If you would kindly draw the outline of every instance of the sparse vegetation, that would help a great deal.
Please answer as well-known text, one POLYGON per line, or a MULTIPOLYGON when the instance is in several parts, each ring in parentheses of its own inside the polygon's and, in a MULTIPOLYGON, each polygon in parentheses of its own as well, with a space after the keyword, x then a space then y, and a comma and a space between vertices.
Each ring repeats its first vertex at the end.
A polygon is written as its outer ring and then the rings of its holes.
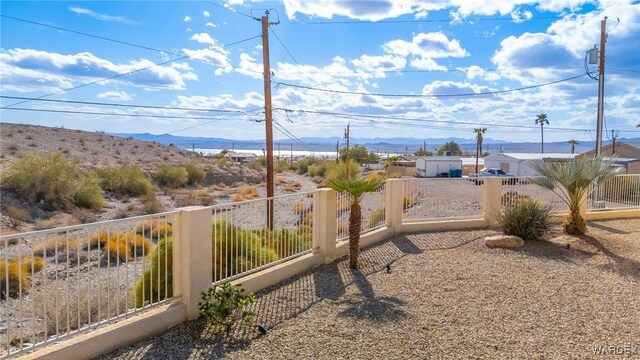
POLYGON ((0 259, 0 299, 6 299, 9 297, 18 297, 16 296, 27 294, 31 285, 30 275, 41 270, 44 265, 42 258, 38 257, 24 257, 5 260, 6 259, 0 259))
POLYGON ((200 184, 204 180, 205 176, 205 172, 199 162, 193 160, 184 164, 184 167, 187 172, 187 178, 188 178, 187 182, 189 185, 193 185, 200 184))
POLYGON ((256 296, 252 294, 244 295, 244 290, 233 286, 229 283, 225 283, 211 288, 206 293, 202 293, 202 301, 199 305, 200 315, 208 322, 214 325, 214 332, 219 333, 223 333, 228 337, 231 333, 233 327, 239 324, 249 324, 254 315, 253 312, 242 309, 256 301, 256 296))
POLYGON ((153 191, 153 185, 150 180, 146 177, 142 170, 139 166, 135 165, 134 166, 114 167, 107 166, 96 171, 100 179, 101 186, 104 190, 114 192, 120 195, 133 196, 147 195, 153 191))
POLYGON ((28 221, 30 217, 28 211, 20 207, 13 205, 8 205, 4 213, 4 214, 8 216, 10 220, 13 227, 16 227, 22 222, 28 221))
POLYGON ((158 168, 154 176, 156 180, 160 186, 165 186, 173 188, 177 188, 184 187, 188 183, 189 177, 187 170, 183 167, 173 165, 169 163, 162 163, 158 168))

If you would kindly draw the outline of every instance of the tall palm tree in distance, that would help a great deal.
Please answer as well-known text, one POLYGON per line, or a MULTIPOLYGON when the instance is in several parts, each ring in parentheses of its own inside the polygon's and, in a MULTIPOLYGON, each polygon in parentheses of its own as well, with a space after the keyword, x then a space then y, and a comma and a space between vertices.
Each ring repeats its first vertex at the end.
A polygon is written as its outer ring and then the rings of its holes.
POLYGON ((549 122, 545 113, 542 113, 537 115, 537 119, 535 120, 535 124, 541 126, 541 153, 544 153, 544 137, 543 128, 545 124, 549 125, 549 122))
POLYGON ((475 172, 478 173, 478 160, 482 152, 483 135, 486 131, 488 129, 484 128, 476 128, 475 127, 474 132, 476 135, 476 157, 475 172))
POLYGON ((571 153, 574 154, 575 154, 576 145, 580 144, 579 143, 578 141, 571 139, 573 140, 568 141, 569 144, 571 144, 571 153))

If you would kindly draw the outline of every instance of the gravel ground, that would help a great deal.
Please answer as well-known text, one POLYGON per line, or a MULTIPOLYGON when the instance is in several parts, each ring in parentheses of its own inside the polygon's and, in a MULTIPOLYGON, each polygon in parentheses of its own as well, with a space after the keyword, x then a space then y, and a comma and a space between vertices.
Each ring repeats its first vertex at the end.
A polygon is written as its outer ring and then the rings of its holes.
POLYGON ((594 346, 633 346, 636 352, 626 358, 640 358, 640 221, 636 220, 592 221, 588 235, 580 239, 553 234, 551 241, 527 243, 525 247, 515 251, 485 248, 482 237, 495 232, 488 230, 420 233, 400 236, 366 249, 362 254, 363 268, 355 272, 348 271, 345 259, 301 275, 258 293, 258 302, 252 307, 256 314, 255 322, 265 324, 270 328, 267 336, 259 336, 254 327, 236 330, 234 342, 225 344, 211 334, 211 330, 198 321, 186 323, 162 334, 106 355, 103 359, 207 358, 256 359, 326 358, 335 359, 370 358, 601 358, 592 351, 594 346), (390 274, 385 271, 385 264, 393 266, 390 274), (563 246, 571 243, 570 251, 563 246))

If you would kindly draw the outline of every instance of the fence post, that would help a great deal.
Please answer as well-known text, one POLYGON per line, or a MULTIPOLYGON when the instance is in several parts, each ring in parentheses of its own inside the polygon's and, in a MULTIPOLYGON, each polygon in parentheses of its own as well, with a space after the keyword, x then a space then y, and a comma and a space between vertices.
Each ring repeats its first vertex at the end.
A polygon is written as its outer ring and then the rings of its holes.
POLYGON ((501 211, 502 180, 501 178, 495 177, 488 177, 483 179, 483 219, 487 220, 489 226, 495 225, 497 222, 497 218, 501 211))
POLYGON ((386 227, 394 230, 394 235, 399 235, 402 231, 403 202, 404 190, 404 180, 400 179, 388 179, 386 182, 385 207, 386 227))
POLYGON ((335 260, 336 254, 337 222, 336 216, 337 214, 337 192, 331 189, 319 189, 314 193, 313 202, 313 244, 314 252, 322 253, 325 265, 335 260))
POLYGON ((211 287, 212 281, 212 210, 198 206, 192 206, 179 209, 174 226, 173 261, 173 289, 174 295, 182 303, 186 305, 188 320, 196 319, 199 314, 198 304, 201 299, 201 293, 206 291, 211 287))

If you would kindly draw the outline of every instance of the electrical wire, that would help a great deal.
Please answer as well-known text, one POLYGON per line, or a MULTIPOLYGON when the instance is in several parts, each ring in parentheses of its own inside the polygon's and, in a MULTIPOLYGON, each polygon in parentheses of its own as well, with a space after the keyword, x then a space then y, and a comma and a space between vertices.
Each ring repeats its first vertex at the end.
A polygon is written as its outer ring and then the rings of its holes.
POLYGON ((273 120, 273 124, 274 124, 276 129, 280 132, 303 147, 310 151, 314 151, 311 148, 294 135, 283 126, 275 120, 273 120))
POLYGON ((0 95, 0 98, 5 99, 25 100, 47 102, 60 103, 79 104, 84 105, 105 106, 129 108, 146 109, 174 110, 183 111, 211 112, 230 113, 237 113, 249 115, 247 112, 241 110, 223 109, 194 108, 182 107, 169 107, 146 105, 127 104, 111 103, 102 102, 84 101, 62 100, 25 97, 10 96, 0 95))
POLYGON ((254 17, 248 14, 240 12, 230 8, 228 8, 222 5, 220 5, 212 1, 203 0, 203 2, 207 3, 220 8, 228 11, 232 13, 246 17, 251 19, 254 20, 260 21, 260 19, 254 17))
MULTIPOLYGON (((370 21, 324 21, 302 22, 292 22, 292 24, 307 25, 373 25, 407 23, 434 23, 467 22, 472 23, 490 21, 514 21, 514 18, 476 18, 471 20, 467 19, 424 19, 402 20, 392 20, 370 21)), ((537 20, 556 20, 561 19, 564 17, 554 16, 547 17, 532 17, 526 21, 537 20)))
POLYGON ((444 94, 398 94, 372 93, 352 91, 338 90, 299 85, 281 82, 275 82, 276 86, 284 86, 309 90, 341 94, 360 95, 370 96, 391 97, 402 97, 425 98, 439 98, 462 97, 472 96, 491 95, 527 90, 548 86, 577 79, 588 75, 586 74, 582 74, 550 82, 523 87, 511 89, 491 91, 487 91, 474 93, 444 94))
POLYGON ((295 58, 286 46, 281 40, 273 29, 270 27, 269 29, 274 36, 275 36, 277 40, 285 50, 293 61, 294 61, 294 63, 299 65, 298 61, 295 58))

